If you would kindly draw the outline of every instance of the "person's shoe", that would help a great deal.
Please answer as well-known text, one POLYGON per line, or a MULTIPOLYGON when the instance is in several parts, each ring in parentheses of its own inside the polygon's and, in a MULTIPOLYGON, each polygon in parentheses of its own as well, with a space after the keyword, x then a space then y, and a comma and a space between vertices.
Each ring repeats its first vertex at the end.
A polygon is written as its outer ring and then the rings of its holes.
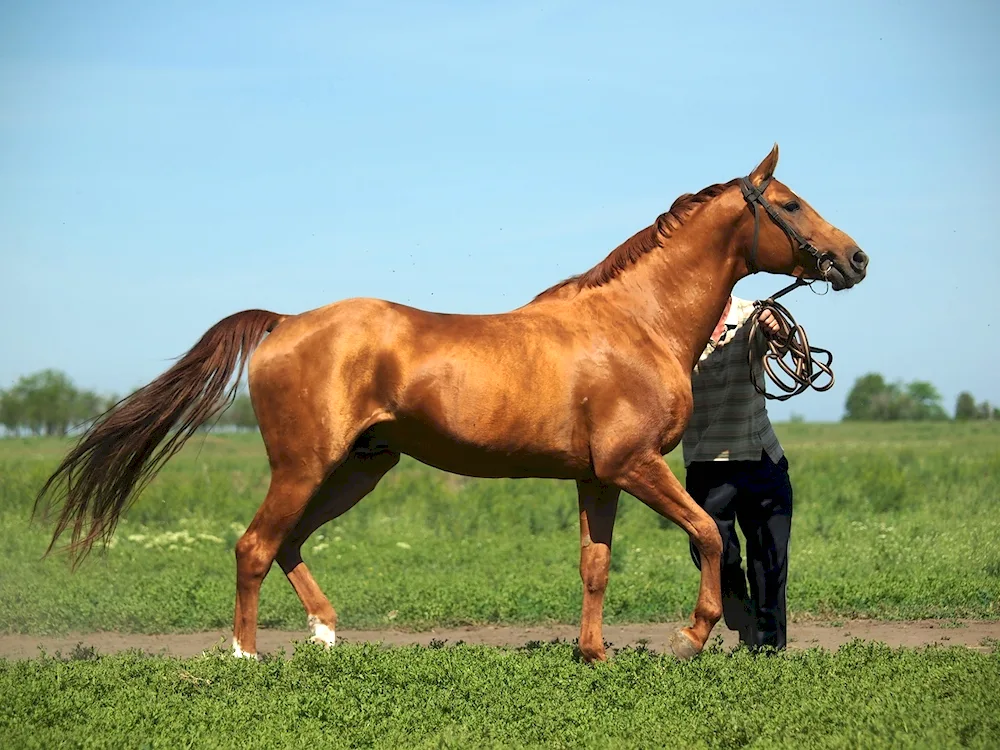
POLYGON ((758 652, 779 653, 785 650, 786 646, 784 637, 775 631, 761 630, 756 630, 752 650, 758 652))

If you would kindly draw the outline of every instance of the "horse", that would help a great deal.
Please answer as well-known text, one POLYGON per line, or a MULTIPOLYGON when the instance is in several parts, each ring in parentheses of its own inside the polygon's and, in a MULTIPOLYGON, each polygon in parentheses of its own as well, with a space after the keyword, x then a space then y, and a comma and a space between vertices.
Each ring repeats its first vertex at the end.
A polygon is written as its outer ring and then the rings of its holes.
POLYGON ((442 314, 374 298, 348 298, 297 315, 250 309, 223 318, 165 372, 103 413, 81 436, 37 494, 34 512, 62 504, 46 556, 69 527, 72 533, 68 551, 76 566, 98 540, 108 544, 119 518, 161 468, 203 424, 228 405, 244 372, 269 464, 270 481, 266 496, 235 548, 236 585, 232 654, 255 658, 260 585, 276 561, 302 602, 313 641, 332 647, 338 615, 302 560, 302 544, 321 526, 345 513, 372 491, 404 454, 439 470, 476 478, 546 478, 575 481, 578 492, 582 610, 578 647, 584 661, 606 660, 601 623, 618 501, 623 490, 684 530, 701 554, 701 579, 690 623, 673 634, 670 649, 682 660, 700 654, 722 612, 719 532, 712 518, 693 501, 662 457, 679 443, 692 411, 691 374, 737 280, 757 271, 827 282, 838 292, 863 281, 869 258, 854 241, 773 176, 778 160, 778 144, 748 175, 681 196, 649 226, 630 237, 593 268, 554 285, 521 306, 499 314, 442 314))

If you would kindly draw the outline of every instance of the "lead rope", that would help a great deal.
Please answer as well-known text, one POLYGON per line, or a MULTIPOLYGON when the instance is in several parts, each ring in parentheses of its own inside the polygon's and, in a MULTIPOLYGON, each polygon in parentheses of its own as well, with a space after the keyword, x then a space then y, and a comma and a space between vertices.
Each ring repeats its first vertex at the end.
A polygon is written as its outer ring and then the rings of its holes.
POLYGON ((750 378, 757 392, 769 399, 784 401, 804 392, 810 387, 821 392, 831 389, 835 381, 832 367, 833 355, 829 350, 810 346, 804 329, 796 323, 789 311, 775 300, 802 286, 811 286, 813 282, 808 282, 798 277, 797 281, 764 300, 754 302, 754 310, 749 317, 750 323, 748 354, 750 369, 750 378), (754 377, 754 354, 752 344, 760 327, 759 318, 765 310, 770 312, 779 325, 779 333, 773 337, 765 336, 768 348, 762 360, 763 371, 785 393, 780 395, 767 393, 754 377), (788 384, 780 379, 772 368, 773 361, 794 383, 788 384), (817 380, 825 374, 829 377, 829 382, 817 385, 817 380), (825 355, 825 362, 816 359, 815 354, 825 355), (789 357, 792 364, 785 363, 785 357, 789 357))

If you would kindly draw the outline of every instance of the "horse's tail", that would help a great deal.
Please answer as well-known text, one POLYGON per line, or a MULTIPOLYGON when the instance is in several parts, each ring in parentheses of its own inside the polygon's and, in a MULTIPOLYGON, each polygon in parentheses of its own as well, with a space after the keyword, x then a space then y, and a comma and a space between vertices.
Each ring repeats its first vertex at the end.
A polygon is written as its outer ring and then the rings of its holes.
POLYGON ((33 516, 41 503, 47 512, 54 499, 63 503, 46 556, 51 552, 60 535, 72 525, 72 539, 68 547, 75 564, 84 558, 98 539, 109 542, 121 514, 171 457, 183 447, 195 430, 231 403, 251 353, 267 334, 286 316, 262 310, 248 310, 226 317, 207 331, 198 342, 167 371, 102 414, 84 434, 45 483, 35 501, 33 516))

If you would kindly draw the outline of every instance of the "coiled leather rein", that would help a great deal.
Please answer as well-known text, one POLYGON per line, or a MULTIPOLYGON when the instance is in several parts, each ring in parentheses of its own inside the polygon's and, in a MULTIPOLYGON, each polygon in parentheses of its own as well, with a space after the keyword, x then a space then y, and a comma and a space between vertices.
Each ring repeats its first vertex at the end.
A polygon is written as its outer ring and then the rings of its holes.
POLYGON ((833 354, 828 350, 810 345, 804 328, 797 324, 791 314, 777 299, 800 286, 807 286, 811 283, 799 279, 767 299, 754 302, 755 308, 749 319, 749 332, 748 361, 751 381, 757 391, 769 399, 784 401, 802 393, 811 388, 821 392, 829 390, 834 384, 835 379, 832 369, 833 354), (779 333, 762 336, 767 342, 767 349, 762 359, 763 371, 784 394, 769 394, 754 377, 754 349, 752 345, 761 326, 759 318, 766 311, 770 312, 778 324, 779 333), (777 368, 792 381, 786 383, 776 372, 777 368), (817 382, 828 375, 828 383, 817 382))

